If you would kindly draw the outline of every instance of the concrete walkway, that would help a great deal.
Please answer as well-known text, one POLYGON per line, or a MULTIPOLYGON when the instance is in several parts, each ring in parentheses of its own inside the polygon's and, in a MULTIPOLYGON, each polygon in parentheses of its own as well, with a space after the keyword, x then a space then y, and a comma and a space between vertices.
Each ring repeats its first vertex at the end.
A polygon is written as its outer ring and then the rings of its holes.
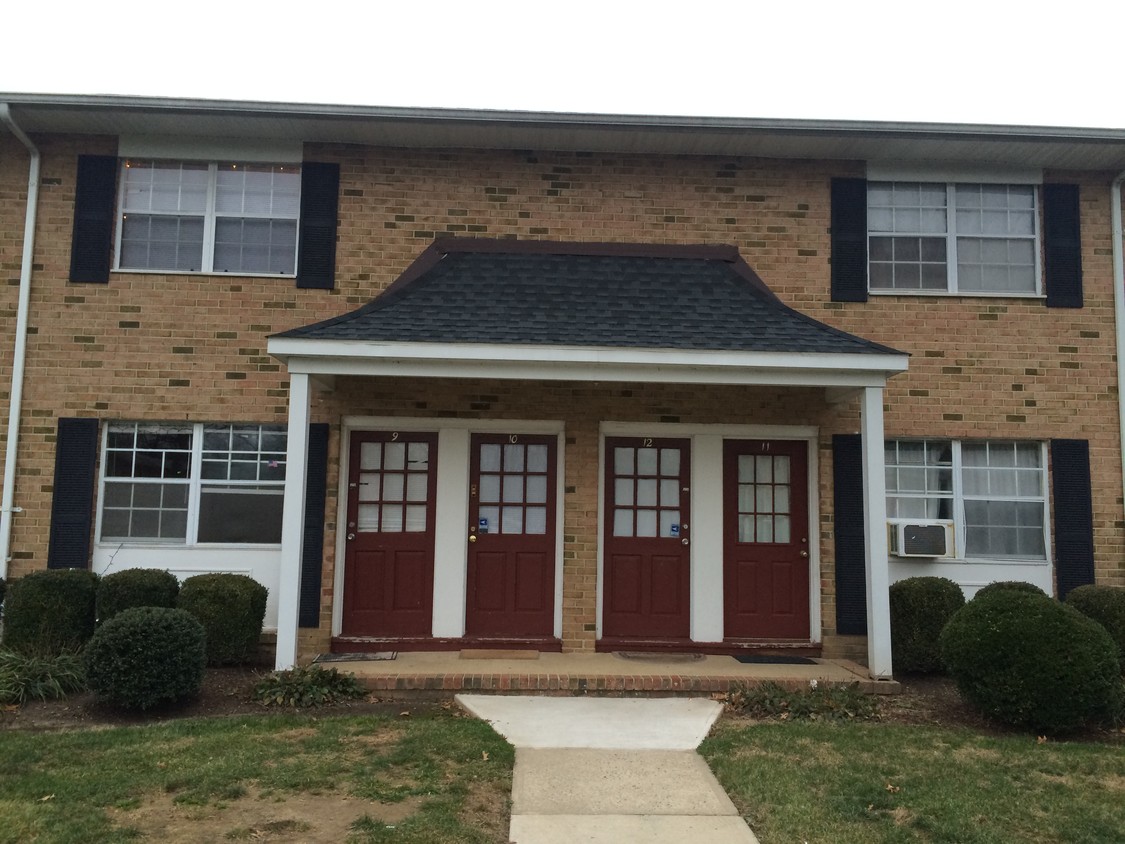
POLYGON ((484 695, 456 695, 456 699, 465 709, 488 722, 516 747, 510 839, 516 844, 616 844, 635 841, 657 844, 690 841, 694 844, 757 844, 757 840, 696 750, 721 711, 721 704, 703 699, 574 698, 484 695))

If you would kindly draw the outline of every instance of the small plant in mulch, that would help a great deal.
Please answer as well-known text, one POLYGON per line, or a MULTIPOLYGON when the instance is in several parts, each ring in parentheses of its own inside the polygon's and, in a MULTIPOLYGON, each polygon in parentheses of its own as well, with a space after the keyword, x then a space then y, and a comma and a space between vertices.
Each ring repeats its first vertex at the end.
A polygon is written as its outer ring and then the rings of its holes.
POLYGON ((771 681, 753 686, 742 685, 732 689, 727 698, 727 705, 736 712, 754 718, 784 720, 794 719, 835 721, 870 720, 878 718, 878 703, 875 697, 861 691, 857 682, 843 687, 819 684, 812 682, 808 688, 789 689, 771 681))
POLYGON ((0 704, 20 706, 29 701, 37 700, 41 701, 59 699, 86 688, 82 657, 79 653, 66 652, 53 656, 34 653, 30 654, 7 650, 0 650, 0 704))
POLYGON ((305 708, 329 705, 365 697, 368 691, 353 675, 340 673, 337 669, 311 665, 271 673, 260 680, 252 689, 252 698, 265 706, 290 706, 296 708, 305 708))

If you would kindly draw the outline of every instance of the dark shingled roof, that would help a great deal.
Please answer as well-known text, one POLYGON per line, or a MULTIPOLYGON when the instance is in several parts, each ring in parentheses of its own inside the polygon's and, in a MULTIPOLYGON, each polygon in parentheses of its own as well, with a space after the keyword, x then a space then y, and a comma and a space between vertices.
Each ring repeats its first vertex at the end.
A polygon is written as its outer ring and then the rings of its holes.
POLYGON ((400 278, 367 305, 341 316, 281 333, 277 337, 320 340, 652 348, 834 354, 903 354, 895 350, 828 326, 785 306, 731 247, 575 243, 466 239, 436 240, 400 278))

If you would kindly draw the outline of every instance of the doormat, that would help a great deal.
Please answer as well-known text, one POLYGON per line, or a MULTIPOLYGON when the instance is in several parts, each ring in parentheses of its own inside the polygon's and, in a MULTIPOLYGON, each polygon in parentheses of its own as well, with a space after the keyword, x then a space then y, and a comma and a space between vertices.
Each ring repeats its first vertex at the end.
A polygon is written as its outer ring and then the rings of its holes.
POLYGON ((699 661, 705 657, 703 653, 671 653, 649 652, 614 652, 614 656, 626 660, 683 663, 699 661))
POLYGON ((387 661, 397 659, 397 652, 392 651, 384 652, 329 653, 325 654, 319 654, 314 658, 313 663, 354 662, 367 661, 387 661))
POLYGON ((745 664, 767 664, 790 665, 813 665, 817 664, 815 660, 806 657, 796 656, 743 655, 735 655, 734 658, 739 662, 745 664))
POLYGON ((539 650, 499 649, 482 649, 462 649, 459 654, 460 659, 474 660, 487 659, 532 660, 539 660, 539 650))

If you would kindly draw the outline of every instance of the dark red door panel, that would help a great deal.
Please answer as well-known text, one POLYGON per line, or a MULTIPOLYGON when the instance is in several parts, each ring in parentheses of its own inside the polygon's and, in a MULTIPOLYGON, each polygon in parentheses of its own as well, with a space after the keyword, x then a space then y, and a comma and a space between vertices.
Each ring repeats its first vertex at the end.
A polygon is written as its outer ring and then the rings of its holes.
POLYGON ((342 634, 346 636, 402 637, 429 636, 432 630, 437 434, 386 431, 354 433, 352 439, 349 469, 348 514, 345 559, 342 634))
POLYGON ((466 634, 474 638, 544 638, 553 636, 555 583, 557 437, 515 434, 471 436, 469 548, 466 606, 466 634))
POLYGON ((808 640, 810 636, 809 594, 809 555, 807 501, 807 445, 801 441, 726 441, 724 448, 724 628, 725 638, 782 639, 808 640))
POLYGON ((614 437, 606 439, 605 491, 603 637, 662 638, 688 638, 690 631, 690 557, 688 522, 690 507, 690 441, 685 439, 637 438, 614 437))

